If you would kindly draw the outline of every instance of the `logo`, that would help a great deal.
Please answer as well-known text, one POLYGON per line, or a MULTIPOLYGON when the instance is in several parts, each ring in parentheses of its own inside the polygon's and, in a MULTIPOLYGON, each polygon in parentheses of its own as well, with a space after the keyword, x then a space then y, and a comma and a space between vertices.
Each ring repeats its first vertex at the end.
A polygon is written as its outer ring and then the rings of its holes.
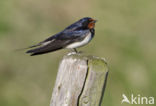
POLYGON ((124 94, 122 94, 122 98, 123 98, 121 102, 121 104, 125 103, 130 104, 154 104, 154 97, 144 97, 139 94, 136 96, 135 97, 132 93, 130 98, 129 98, 124 94))

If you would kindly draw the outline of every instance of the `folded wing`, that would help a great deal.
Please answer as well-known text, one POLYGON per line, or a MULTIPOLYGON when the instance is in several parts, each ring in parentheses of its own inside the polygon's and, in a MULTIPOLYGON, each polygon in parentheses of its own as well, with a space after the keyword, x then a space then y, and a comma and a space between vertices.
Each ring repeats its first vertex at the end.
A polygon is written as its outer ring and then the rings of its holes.
POLYGON ((31 49, 33 47, 38 47, 27 51, 26 53, 30 53, 31 55, 32 56, 42 54, 51 52, 64 48, 68 45, 74 42, 77 42, 83 40, 87 34, 88 33, 90 33, 86 30, 87 31, 77 31, 63 32, 50 37, 42 42, 39 43, 39 44, 32 46, 31 45, 31 49))

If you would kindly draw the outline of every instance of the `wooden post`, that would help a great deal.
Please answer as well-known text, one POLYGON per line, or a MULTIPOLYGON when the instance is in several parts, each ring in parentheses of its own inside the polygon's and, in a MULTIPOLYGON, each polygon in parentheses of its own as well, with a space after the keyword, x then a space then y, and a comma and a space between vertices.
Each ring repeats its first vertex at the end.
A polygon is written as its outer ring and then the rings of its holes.
POLYGON ((51 106, 101 106, 102 99, 103 97, 107 79, 108 72, 108 68, 106 63, 104 60, 104 59, 92 56, 85 56, 81 54, 70 54, 72 55, 68 55, 64 56, 64 57, 60 64, 58 72, 57 77, 53 91, 51 100, 50 105, 51 106))

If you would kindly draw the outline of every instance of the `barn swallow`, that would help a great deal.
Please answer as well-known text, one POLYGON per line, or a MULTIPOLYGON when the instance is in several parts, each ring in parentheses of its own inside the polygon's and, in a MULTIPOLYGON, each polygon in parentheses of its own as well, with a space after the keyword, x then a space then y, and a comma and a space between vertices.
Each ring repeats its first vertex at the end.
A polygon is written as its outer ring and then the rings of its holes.
POLYGON ((30 50, 29 50, 25 53, 30 53, 31 56, 43 54, 51 52, 62 49, 66 48, 68 49, 72 49, 76 52, 77 52, 76 48, 83 46, 87 44, 91 41, 94 36, 95 31, 94 29, 96 21, 95 19, 89 17, 85 17, 72 24, 66 28, 62 31, 52 36, 37 44, 30 47, 29 47, 30 50), (34 48, 32 49, 30 49, 30 48, 34 48))

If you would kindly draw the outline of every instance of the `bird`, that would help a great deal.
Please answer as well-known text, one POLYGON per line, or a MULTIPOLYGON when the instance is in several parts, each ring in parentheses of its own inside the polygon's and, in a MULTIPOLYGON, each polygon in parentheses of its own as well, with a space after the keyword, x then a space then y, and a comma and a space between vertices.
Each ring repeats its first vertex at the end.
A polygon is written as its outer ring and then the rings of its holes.
POLYGON ((35 45, 28 47, 28 49, 30 49, 25 52, 31 55, 29 56, 32 56, 44 54, 56 51, 62 49, 70 49, 77 53, 76 47, 77 48, 83 46, 89 43, 92 39, 94 37, 95 31, 94 26, 95 28, 95 23, 98 21, 90 17, 85 17, 81 19, 72 24, 67 27, 62 31, 53 35, 39 43, 35 45))

